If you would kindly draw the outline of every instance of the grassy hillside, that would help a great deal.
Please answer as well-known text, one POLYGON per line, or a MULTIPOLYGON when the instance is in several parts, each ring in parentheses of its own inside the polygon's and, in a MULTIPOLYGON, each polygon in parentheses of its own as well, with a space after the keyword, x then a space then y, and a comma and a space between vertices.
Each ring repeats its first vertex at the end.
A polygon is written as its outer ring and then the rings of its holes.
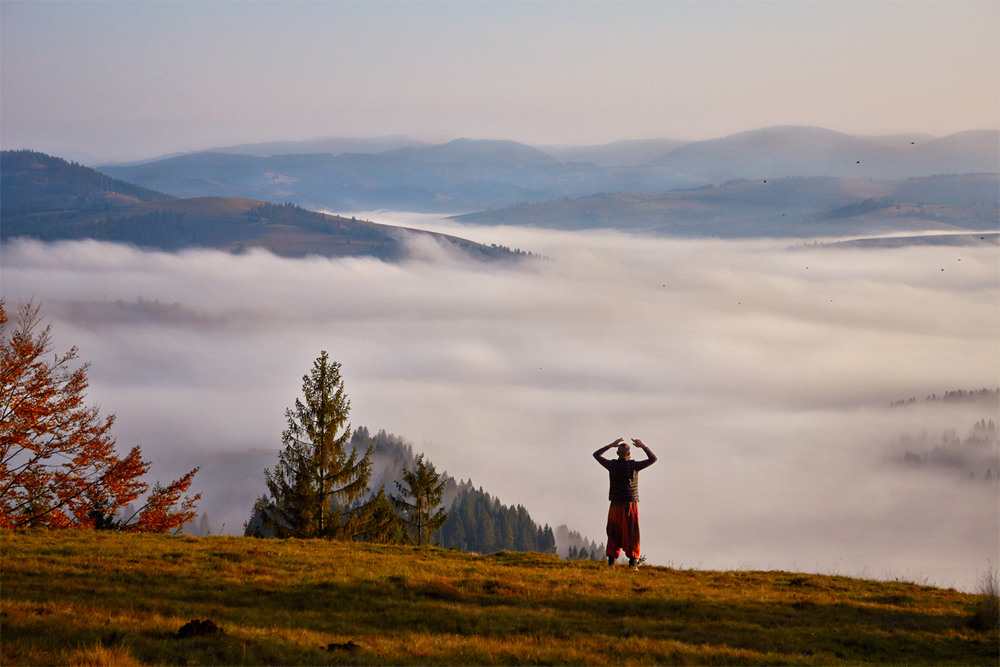
POLYGON ((613 664, 835 664, 839 663, 996 664, 999 632, 974 630, 968 623, 980 601, 977 596, 912 584, 777 572, 705 572, 646 566, 637 571, 591 562, 565 562, 552 555, 502 553, 477 557, 434 548, 222 537, 199 538, 83 532, 0 532, 2 567, 2 664, 503 664, 528 663, 613 664), (194 620, 207 635, 181 638, 181 628, 194 620))

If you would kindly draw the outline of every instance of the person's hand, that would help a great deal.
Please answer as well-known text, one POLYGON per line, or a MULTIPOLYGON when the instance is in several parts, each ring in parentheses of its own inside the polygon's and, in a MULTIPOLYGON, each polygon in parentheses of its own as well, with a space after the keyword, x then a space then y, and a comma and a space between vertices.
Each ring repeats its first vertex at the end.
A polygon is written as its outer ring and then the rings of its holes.
POLYGON ((608 449, 616 447, 624 443, 624 438, 620 437, 618 439, 608 445, 607 446, 608 449))
POLYGON ((646 451, 647 447, 641 440, 634 438, 632 438, 632 443, 636 446, 646 451))

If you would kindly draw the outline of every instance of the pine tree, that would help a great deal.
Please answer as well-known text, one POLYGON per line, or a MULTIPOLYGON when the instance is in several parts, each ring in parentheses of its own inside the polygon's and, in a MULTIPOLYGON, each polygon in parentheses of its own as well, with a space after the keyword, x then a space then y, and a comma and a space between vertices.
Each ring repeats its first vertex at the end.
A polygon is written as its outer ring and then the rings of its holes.
POLYGON ((404 520, 396 513, 394 500, 385 493, 384 487, 380 487, 378 492, 361 508, 361 518, 356 536, 360 540, 368 542, 386 544, 404 544, 410 541, 404 520))
MULTIPOLYGON (((265 471, 265 479, 270 496, 254 507, 261 512, 262 533, 282 537, 351 539, 359 529, 356 502, 368 494, 368 482, 371 474, 370 447, 362 457, 352 448, 347 447, 351 432, 347 422, 350 406, 340 373, 341 364, 329 360, 328 353, 324 350, 314 362, 311 372, 303 377, 302 399, 296 399, 294 408, 286 409, 287 428, 282 435, 283 450, 275 467, 265 471)), ((253 515, 247 529, 254 525, 253 515)))
POLYGON ((447 513, 441 505, 442 497, 446 482, 441 480, 441 475, 435 471, 434 465, 426 462, 423 454, 418 456, 415 470, 403 470, 403 484, 396 482, 401 497, 393 501, 401 511, 404 519, 414 529, 417 545, 429 543, 431 536, 443 526, 447 518, 447 513))

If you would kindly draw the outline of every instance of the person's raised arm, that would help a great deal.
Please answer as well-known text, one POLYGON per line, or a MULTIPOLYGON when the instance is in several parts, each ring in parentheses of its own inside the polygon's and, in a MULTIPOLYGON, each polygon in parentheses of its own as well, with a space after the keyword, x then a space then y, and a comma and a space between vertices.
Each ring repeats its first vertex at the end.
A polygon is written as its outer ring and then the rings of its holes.
POLYGON ((647 465, 651 465, 656 462, 657 458, 656 456, 641 440, 633 438, 632 443, 639 448, 643 450, 646 455, 648 461, 647 465))
POLYGON ((593 454, 594 458, 600 461, 604 461, 602 454, 610 449, 614 448, 618 446, 624 442, 624 438, 619 438, 615 441, 597 450, 593 454))

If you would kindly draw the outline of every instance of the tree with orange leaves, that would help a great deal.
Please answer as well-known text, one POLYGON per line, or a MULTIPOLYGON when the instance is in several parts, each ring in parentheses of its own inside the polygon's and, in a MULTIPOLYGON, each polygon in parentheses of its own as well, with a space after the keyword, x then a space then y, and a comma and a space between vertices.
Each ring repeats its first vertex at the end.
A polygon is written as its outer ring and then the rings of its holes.
POLYGON ((89 362, 72 369, 78 352, 75 346, 64 354, 46 358, 51 349, 50 326, 40 327, 39 307, 28 303, 21 306, 15 321, 10 323, 0 299, 0 528, 38 527, 114 529, 131 532, 167 532, 178 529, 196 516, 195 504, 201 495, 180 497, 188 491, 197 468, 165 487, 157 483, 145 498, 145 503, 129 516, 121 516, 122 510, 149 491, 149 485, 141 480, 151 464, 143 459, 139 445, 122 458, 117 454, 111 430, 114 414, 101 419, 98 408, 84 405, 89 362))

